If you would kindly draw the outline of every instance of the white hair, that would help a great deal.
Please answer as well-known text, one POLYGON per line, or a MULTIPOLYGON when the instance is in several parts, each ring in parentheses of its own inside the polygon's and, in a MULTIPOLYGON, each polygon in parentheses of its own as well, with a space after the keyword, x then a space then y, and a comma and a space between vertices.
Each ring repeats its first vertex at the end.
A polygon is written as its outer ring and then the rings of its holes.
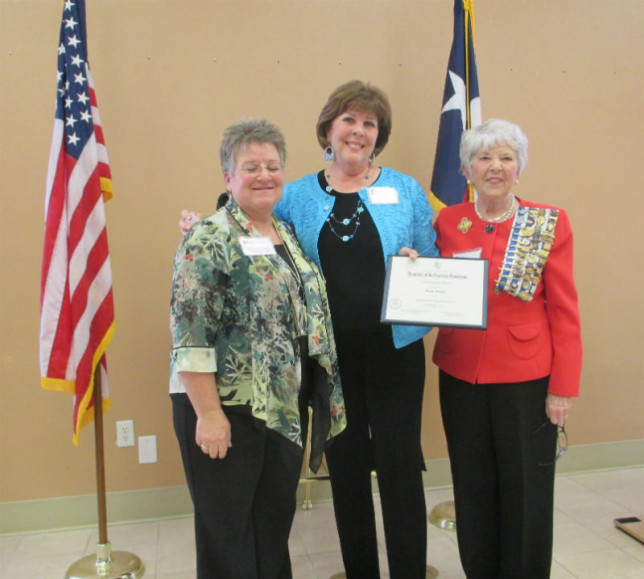
POLYGON ((519 164, 519 175, 526 168, 528 159, 528 140, 525 134, 519 126, 508 121, 492 118, 482 124, 463 132, 461 138, 459 154, 462 167, 467 173, 471 173, 471 161, 479 152, 488 150, 497 146, 506 145, 513 149, 517 156, 519 164))

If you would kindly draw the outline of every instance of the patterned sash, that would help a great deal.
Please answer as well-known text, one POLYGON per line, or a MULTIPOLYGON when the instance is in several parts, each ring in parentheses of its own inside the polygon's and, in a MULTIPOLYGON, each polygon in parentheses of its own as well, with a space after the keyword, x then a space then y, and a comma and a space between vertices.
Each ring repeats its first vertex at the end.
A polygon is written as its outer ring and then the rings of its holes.
POLYGON ((517 211, 501 268, 495 284, 495 290, 497 294, 503 291, 526 302, 530 302, 533 298, 554 241, 556 225, 560 211, 556 209, 547 209, 521 206, 517 211))

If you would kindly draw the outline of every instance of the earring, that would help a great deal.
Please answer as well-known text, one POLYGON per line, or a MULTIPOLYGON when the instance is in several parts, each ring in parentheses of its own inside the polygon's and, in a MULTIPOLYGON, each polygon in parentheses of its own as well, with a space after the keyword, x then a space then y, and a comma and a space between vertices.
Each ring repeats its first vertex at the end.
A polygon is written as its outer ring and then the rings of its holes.
POLYGON ((467 185, 470 185, 471 183, 470 179, 467 179, 466 182, 467 185))
POLYGON ((518 178, 515 180, 515 184, 519 184, 520 180, 518 178))
POLYGON ((369 160, 369 164, 370 166, 373 165, 374 162, 376 157, 375 152, 372 152, 368 160, 369 160))
POLYGON ((324 158, 326 162, 330 162, 333 161, 334 157, 334 152, 331 146, 329 144, 324 150, 324 158))

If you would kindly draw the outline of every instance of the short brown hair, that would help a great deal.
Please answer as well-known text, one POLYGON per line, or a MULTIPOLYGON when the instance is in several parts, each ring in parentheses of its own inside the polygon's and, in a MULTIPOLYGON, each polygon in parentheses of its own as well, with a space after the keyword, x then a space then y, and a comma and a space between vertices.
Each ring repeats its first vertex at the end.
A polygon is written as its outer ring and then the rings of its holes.
POLYGON ((327 138, 327 133, 334 119, 345 112, 353 110, 375 114, 378 121, 378 136, 374 150, 376 156, 383 150, 388 141, 392 124, 392 117, 390 104, 387 96, 381 89, 358 80, 354 80, 341 85, 331 93, 319 116, 316 127, 317 140, 324 150, 330 144, 327 138))

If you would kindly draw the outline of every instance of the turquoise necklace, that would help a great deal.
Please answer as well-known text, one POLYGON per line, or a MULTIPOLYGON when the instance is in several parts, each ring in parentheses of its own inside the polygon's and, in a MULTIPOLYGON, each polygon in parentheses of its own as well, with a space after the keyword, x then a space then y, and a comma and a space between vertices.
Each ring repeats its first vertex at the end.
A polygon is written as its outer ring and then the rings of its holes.
MULTIPOLYGON (((361 198, 358 196, 358 202, 355 210, 352 215, 346 218, 338 219, 333 211, 329 215, 326 220, 330 230, 335 236, 343 242, 348 242, 355 237, 359 229, 361 216, 364 211, 364 204, 361 198), (352 227, 352 232, 349 234, 342 234, 337 231, 334 226, 334 223, 347 228, 352 227)), ((326 190, 330 195, 333 190, 332 186, 327 186, 326 190)))

